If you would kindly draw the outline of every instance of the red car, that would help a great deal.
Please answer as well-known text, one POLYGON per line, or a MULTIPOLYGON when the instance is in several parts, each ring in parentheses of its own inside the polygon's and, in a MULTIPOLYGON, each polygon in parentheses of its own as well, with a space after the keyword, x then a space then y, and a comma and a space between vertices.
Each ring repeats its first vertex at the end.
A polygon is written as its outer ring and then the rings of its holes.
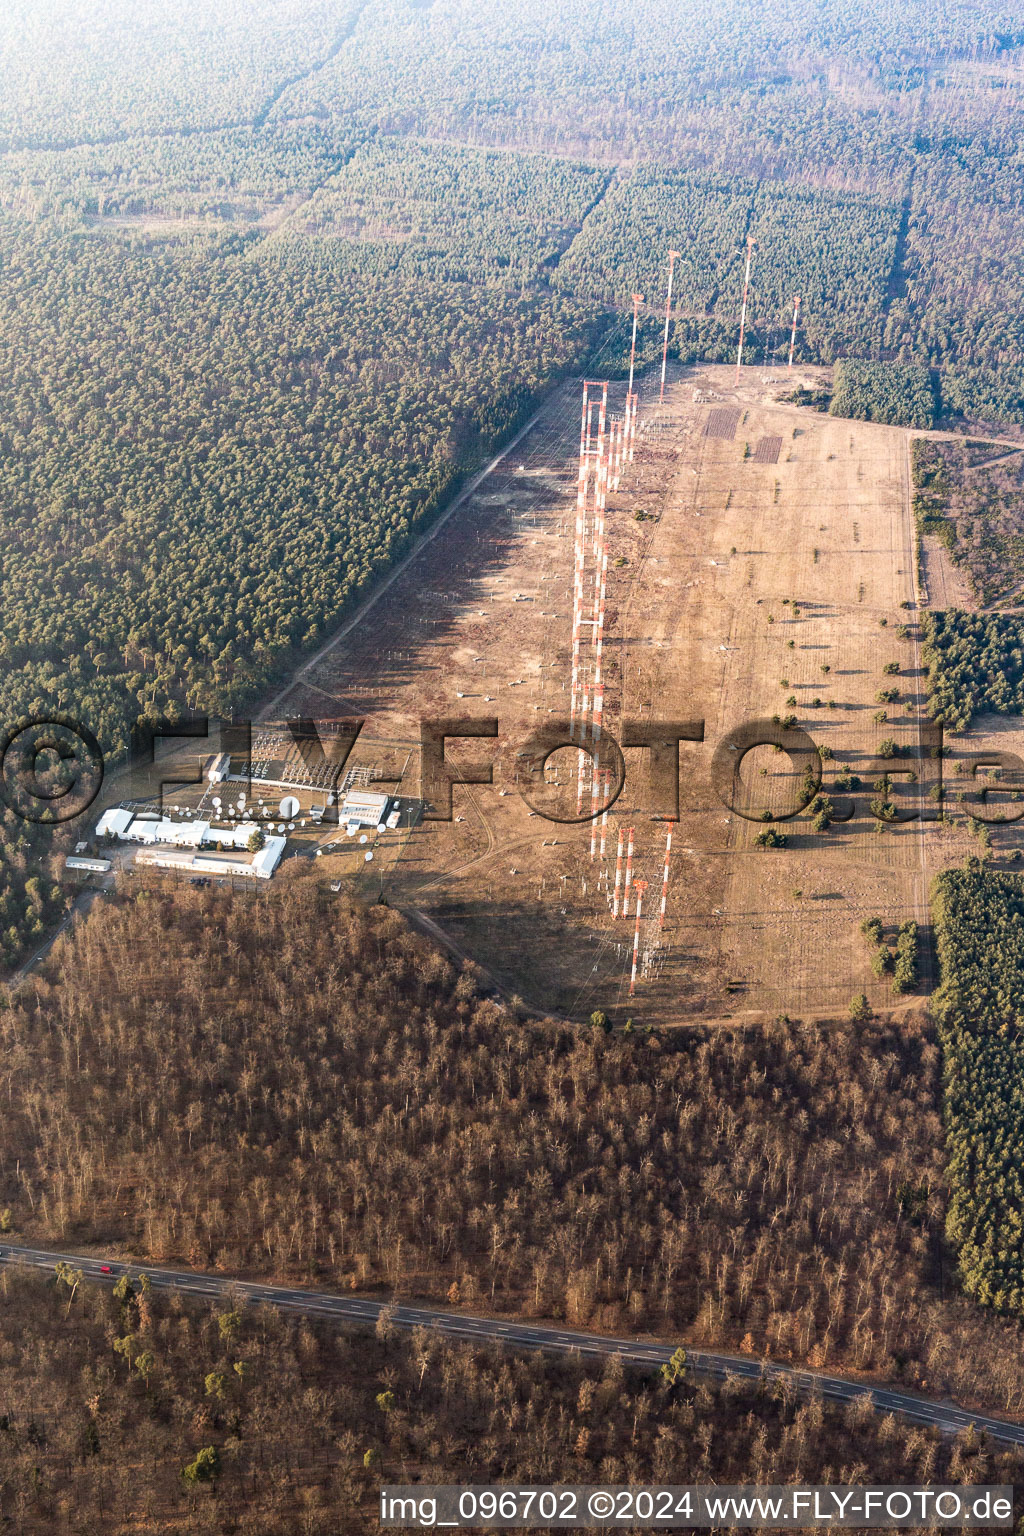
POLYGON ((106 1274, 113 1273, 110 1265, 104 1264, 100 1266, 100 1272, 106 1274))

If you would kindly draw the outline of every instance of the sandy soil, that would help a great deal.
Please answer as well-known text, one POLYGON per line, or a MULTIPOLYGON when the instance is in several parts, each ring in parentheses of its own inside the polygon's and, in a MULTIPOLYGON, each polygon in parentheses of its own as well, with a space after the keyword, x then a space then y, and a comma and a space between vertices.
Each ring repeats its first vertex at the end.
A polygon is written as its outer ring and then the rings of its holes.
MULTIPOLYGON (((786 849, 759 849, 754 840, 765 824, 730 811, 712 788, 714 748, 745 720, 790 713, 831 756, 824 780, 848 766, 870 785, 885 766, 874 758, 883 737, 916 749, 923 693, 914 628, 916 607, 907 432, 841 420, 777 402, 798 378, 767 384, 758 370, 705 369, 675 371, 663 408, 645 404, 637 458, 609 503, 605 726, 618 737, 622 719, 705 720, 705 741, 680 746, 681 820, 675 828, 666 924, 658 924, 667 825, 651 819, 644 752, 626 749, 627 781, 591 858, 591 828, 557 825, 531 814, 515 785, 524 739, 539 723, 568 714, 573 530, 579 433, 579 386, 568 385, 551 398, 535 427, 372 607, 356 630, 322 657, 282 705, 282 713, 366 717, 351 763, 386 768, 404 794, 418 790, 419 720, 446 716, 499 719, 499 740, 449 745, 452 762, 494 763, 494 785, 455 788, 454 819, 379 837, 371 864, 360 846, 334 847, 323 856, 324 872, 427 914, 506 985, 535 1005, 579 1017, 597 1008, 651 1022, 842 1012, 855 992, 883 1007, 892 1001, 888 982, 874 979, 858 924, 869 914, 892 926, 911 916, 926 927, 930 875, 977 848, 964 828, 917 821, 880 831, 861 793, 853 820, 816 834, 807 816, 777 824, 790 838, 786 849), (628 995, 636 915, 611 917, 616 845, 634 827, 634 882, 646 880, 635 997, 628 995), (708 435, 708 418, 732 407, 734 437, 708 435), (899 701, 880 705, 876 693, 898 686, 899 701)), ((798 779, 787 757, 766 746, 746 755, 737 789, 747 812, 785 809, 798 779)), ((571 798, 577 753, 566 749, 550 763, 571 798)), ((904 805, 929 808, 926 761, 919 783, 897 791, 904 805)), ((620 384, 612 388, 612 411, 622 408, 620 384)), ((1013 829, 993 839, 1010 848, 1013 829)))

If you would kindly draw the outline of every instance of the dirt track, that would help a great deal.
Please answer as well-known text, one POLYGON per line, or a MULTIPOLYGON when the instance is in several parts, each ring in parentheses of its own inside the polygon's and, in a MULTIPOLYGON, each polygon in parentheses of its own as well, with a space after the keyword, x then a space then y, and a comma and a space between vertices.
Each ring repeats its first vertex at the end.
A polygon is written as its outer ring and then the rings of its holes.
MULTIPOLYGON (((892 1000, 889 985, 872 977, 858 923, 867 915, 925 923, 928 874, 974 847, 964 832, 912 823, 879 833, 861 795, 855 820, 817 835, 806 816, 784 824, 789 847, 762 851, 754 842, 763 825, 730 813, 712 792, 709 769, 715 743, 744 719, 790 713, 833 757, 826 770, 863 767, 886 736, 913 747, 923 690, 912 641, 895 636, 915 597, 905 432, 775 404, 757 369, 748 369, 735 392, 730 369, 677 375, 661 412, 640 410, 647 427, 633 468, 610 501, 605 722, 613 736, 622 717, 706 720, 706 742, 681 747, 682 822, 675 830, 668 922, 657 928, 666 827, 650 820, 642 753, 626 749, 627 786, 608 818, 604 861, 590 858, 591 830, 554 825, 531 815, 515 790, 516 752, 537 722, 568 713, 573 525, 579 426, 578 388, 569 385, 551 399, 524 440, 478 487, 347 636, 309 667, 287 705, 315 716, 361 714, 368 719, 353 761, 383 761, 378 741, 399 742, 390 759, 406 790, 415 790, 419 719, 434 716, 498 717, 501 739, 448 747, 452 761, 496 762, 494 787, 456 788, 454 821, 381 840, 371 867, 353 849, 327 858, 327 868, 424 911, 515 994, 561 1013, 584 1015, 596 1007, 655 1021, 836 1009, 862 990, 879 1006, 892 1000), (608 903, 619 829, 635 827, 634 877, 648 880, 641 937, 642 975, 632 1005, 627 995, 634 919, 613 921, 608 903), (736 436, 708 436, 709 416, 732 409, 736 436), (882 707, 874 697, 884 686, 899 686, 900 701, 882 707), (698 404, 695 386, 721 398, 698 404), (900 662, 900 677, 881 674, 890 661, 900 662)), ((762 747, 745 759, 742 783, 749 802, 779 809, 794 787, 787 759, 762 747)), ((551 762, 568 781, 576 756, 567 750, 551 762)))

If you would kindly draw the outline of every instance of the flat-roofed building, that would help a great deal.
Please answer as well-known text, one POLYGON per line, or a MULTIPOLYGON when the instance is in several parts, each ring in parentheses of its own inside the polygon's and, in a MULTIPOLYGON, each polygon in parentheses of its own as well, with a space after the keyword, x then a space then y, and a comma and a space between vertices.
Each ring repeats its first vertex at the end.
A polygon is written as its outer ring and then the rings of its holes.
POLYGON ((133 812, 119 807, 113 807, 104 812, 95 828, 95 837, 100 838, 108 835, 122 838, 133 819, 133 812))
POLYGON ((149 845, 162 844, 197 847, 210 837, 210 823, 203 821, 174 821, 165 817, 136 816, 128 827, 121 835, 124 839, 149 845))
POLYGON ((270 879, 279 863, 286 847, 286 838, 279 836, 268 836, 262 848, 249 858, 239 852, 199 852, 182 846, 155 846, 143 848, 136 856, 135 863, 142 867, 162 868, 188 873, 194 876, 225 876, 262 879, 270 879))
POLYGON ((375 792, 352 789, 346 795, 339 814, 339 820, 344 823, 365 827, 376 827, 385 821, 390 803, 390 796, 375 792))

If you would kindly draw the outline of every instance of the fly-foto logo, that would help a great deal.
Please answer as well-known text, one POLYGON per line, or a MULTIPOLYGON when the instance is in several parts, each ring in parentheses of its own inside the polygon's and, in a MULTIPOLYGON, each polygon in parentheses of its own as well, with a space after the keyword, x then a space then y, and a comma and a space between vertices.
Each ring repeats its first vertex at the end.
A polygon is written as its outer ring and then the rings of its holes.
MULTIPOLYGON (((699 770, 697 751, 707 750, 704 721, 622 720, 618 736, 605 729, 597 740, 567 719, 550 721, 521 737, 503 737, 498 718, 441 717, 421 720, 415 797, 423 802, 425 820, 451 821, 454 791, 459 785, 494 786, 496 761, 501 747, 514 749, 510 782, 533 813, 554 824, 585 824, 609 810, 621 796, 630 773, 641 775, 638 810, 655 821, 678 821, 682 776, 699 770), (589 793, 566 807, 550 781, 549 764, 565 748, 579 755, 576 783, 587 782, 589 793), (452 761, 448 744, 457 742, 490 743, 490 757, 470 764, 452 761), (624 751, 635 753, 628 769, 624 751)), ((201 782, 201 769, 171 777, 158 758, 157 745, 201 741, 227 758, 233 779, 251 787, 254 729, 265 735, 276 731, 296 754, 310 784, 327 800, 335 797, 366 720, 291 719, 281 722, 217 721, 195 716, 138 723, 132 730, 124 798, 161 799, 168 788, 201 782)), ((56 714, 17 722, 0 737, 0 793, 10 811, 40 826, 67 824, 86 813, 99 794, 105 775, 104 755, 94 733, 71 716, 56 714)), ((733 813, 749 821, 786 821, 809 809, 822 791, 822 761, 830 756, 801 728, 765 718, 743 723, 725 734, 710 753, 710 781, 717 798, 733 813), (784 755, 783 796, 775 788, 769 804, 761 802, 742 772, 749 752, 766 747, 784 755)), ((849 821, 861 810, 881 821, 931 820, 942 815, 943 736, 939 722, 921 721, 909 745, 842 765, 847 783, 855 766, 862 795, 830 793, 830 820, 849 821), (910 792, 903 800, 892 799, 891 786, 902 780, 910 792)), ((1008 823, 1024 818, 1024 761, 1011 751, 993 750, 967 755, 956 766, 970 798, 969 813, 979 822, 1008 823), (976 783, 983 772, 996 782, 976 783), (994 802, 1000 790, 1014 797, 994 802)), ((398 783, 380 770, 374 776, 380 783, 398 783)))

